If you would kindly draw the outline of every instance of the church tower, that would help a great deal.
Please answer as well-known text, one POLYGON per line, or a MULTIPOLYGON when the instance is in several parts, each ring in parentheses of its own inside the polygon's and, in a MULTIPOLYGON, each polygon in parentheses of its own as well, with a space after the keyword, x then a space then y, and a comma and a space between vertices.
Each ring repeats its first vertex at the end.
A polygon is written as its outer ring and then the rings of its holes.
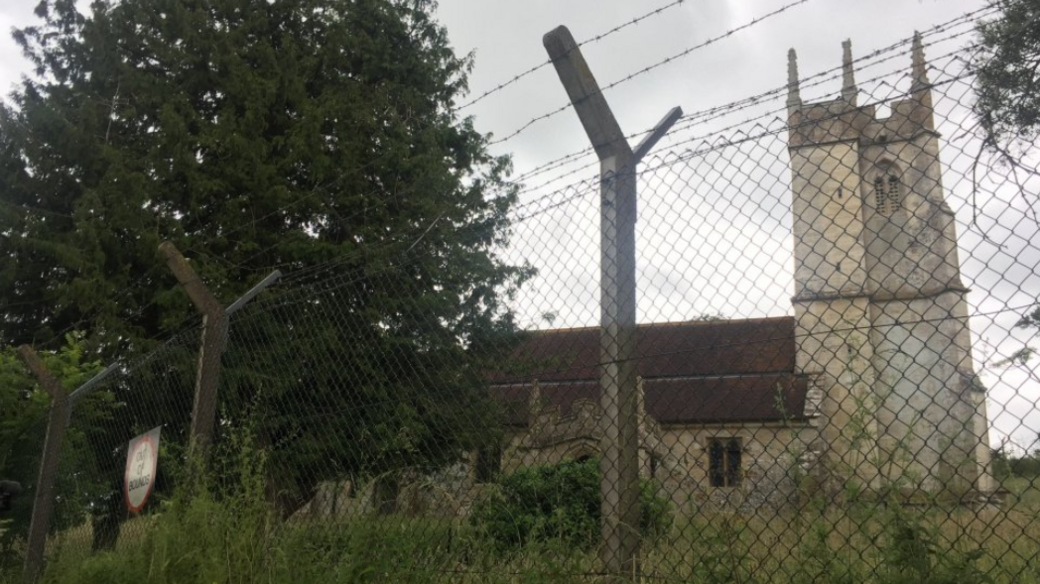
POLYGON ((843 43, 843 82, 840 98, 805 105, 800 96, 795 50, 789 51, 788 108, 795 244, 795 306, 798 372, 811 376, 820 396, 821 449, 831 473, 857 476, 865 486, 896 485, 907 491, 992 492, 984 392, 973 369, 965 287, 961 281, 954 216, 943 195, 938 137, 934 125, 931 89, 920 36, 915 34, 912 51, 911 84, 906 98, 892 103, 890 117, 877 119, 874 105, 859 105, 850 42, 843 43))

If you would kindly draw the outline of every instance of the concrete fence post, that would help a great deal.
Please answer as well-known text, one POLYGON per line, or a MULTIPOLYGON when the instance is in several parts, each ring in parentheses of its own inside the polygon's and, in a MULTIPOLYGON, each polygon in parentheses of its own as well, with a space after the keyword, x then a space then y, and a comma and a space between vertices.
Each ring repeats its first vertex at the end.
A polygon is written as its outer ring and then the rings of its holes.
POLYGON ((635 226, 637 215, 636 165, 683 113, 675 107, 635 149, 631 149, 569 29, 561 26, 546 34, 543 43, 601 164, 601 282, 601 405, 604 416, 601 421, 601 560, 606 571, 618 578, 638 580, 640 536, 637 373, 635 356, 636 332, 635 226))
POLYGON ((68 394, 57 379, 53 377, 35 351, 27 345, 22 345, 17 353, 45 392, 51 397, 46 434, 34 495, 33 508, 27 542, 24 566, 24 579, 30 584, 36 581, 42 573, 47 535, 50 527, 54 509, 55 496, 54 492, 65 434, 70 420, 70 403, 68 394))
POLYGON ((280 278, 282 272, 275 270, 226 309, 219 302, 173 244, 167 241, 159 245, 159 253, 198 311, 203 316, 202 338, 197 370, 196 384, 192 415, 191 432, 192 448, 204 447, 211 442, 215 425, 218 400, 221 360, 227 343, 228 319, 231 314, 244 307, 247 303, 280 278))
POLYGON ((201 346, 198 363, 190 434, 193 449, 204 447, 211 441, 215 423, 221 360, 226 337, 224 333, 225 317, 223 308, 172 242, 165 241, 159 247, 159 252, 162 257, 203 318, 201 346))

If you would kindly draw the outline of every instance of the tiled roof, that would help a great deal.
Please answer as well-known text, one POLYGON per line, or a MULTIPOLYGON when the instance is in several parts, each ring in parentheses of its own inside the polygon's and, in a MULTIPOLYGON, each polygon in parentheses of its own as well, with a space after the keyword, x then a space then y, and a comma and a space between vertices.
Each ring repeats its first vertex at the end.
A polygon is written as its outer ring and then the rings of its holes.
MULTIPOLYGON (((661 423, 711 423, 792 420, 802 419, 808 383, 806 377, 794 376, 795 360, 794 320, 789 317, 759 319, 642 325, 637 328, 636 352, 637 370, 645 382, 647 412, 661 423)), ((534 332, 520 344, 502 370, 490 375, 493 395, 505 406, 507 420, 515 425, 527 422, 531 380, 538 380, 544 404, 559 407, 561 415, 569 414, 573 403, 579 399, 597 400, 600 356, 600 332, 598 327, 534 332)))
MULTIPOLYGON (((805 403, 808 380, 803 376, 779 374, 732 377, 648 380, 644 382, 646 412, 659 422, 665 424, 763 422, 804 420, 805 403)), ((542 407, 557 407, 562 417, 571 414, 575 402, 581 399, 598 400, 598 382, 589 381, 539 384, 542 407)), ((531 389, 530 383, 491 387, 492 394, 503 407, 506 423, 513 425, 525 425, 528 421, 528 405, 531 389)))
MULTIPOLYGON (((794 319, 789 317, 758 319, 640 325, 637 329, 635 356, 639 375, 648 378, 792 372, 795 364, 794 319)), ((502 370, 491 375, 491 381, 496 384, 538 379, 542 381, 593 380, 599 378, 600 348, 600 328, 581 328, 532 332, 514 351, 502 370)))

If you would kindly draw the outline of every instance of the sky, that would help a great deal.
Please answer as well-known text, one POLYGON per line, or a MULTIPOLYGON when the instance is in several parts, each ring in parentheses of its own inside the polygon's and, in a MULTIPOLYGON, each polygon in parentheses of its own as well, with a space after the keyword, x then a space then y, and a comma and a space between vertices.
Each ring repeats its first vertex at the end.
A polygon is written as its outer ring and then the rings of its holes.
MULTIPOLYGON (((803 80, 841 65, 841 42, 850 38, 857 59, 985 6, 982 0, 689 0, 683 2, 615 0, 442 0, 436 12, 458 54, 474 54, 469 93, 460 106, 547 60, 541 37, 559 25, 567 26, 579 43, 647 15, 581 48, 601 87, 620 82, 604 93, 624 132, 632 134, 652 127, 672 106, 696 113, 781 87, 787 82, 787 49, 795 48, 803 80)), ((739 111, 680 122, 643 165, 638 232, 640 322, 676 321, 707 314, 736 318, 793 314, 789 172, 784 142, 782 119, 764 114, 783 106, 782 93, 739 111), (724 141, 765 131, 764 137, 727 147, 709 148, 698 137, 724 141)), ((968 178, 975 145, 958 131, 970 118, 971 82, 957 80, 959 49, 971 41, 969 25, 925 37, 934 80, 951 79, 936 107, 944 135, 942 153, 948 202, 957 214, 962 267, 969 294, 975 365, 990 388, 991 443, 1009 435, 1022 444, 1032 444, 1040 427, 1040 383, 1033 369, 995 367, 993 363, 1030 341, 1030 333, 1013 327, 1023 310, 1040 295, 1040 239, 1036 221, 1005 173, 992 172, 979 179, 987 200, 975 207, 968 178)), ((525 177, 525 173, 589 145, 552 66, 543 66, 457 112, 493 138, 492 151, 513 156, 515 173, 525 184, 520 200, 542 213, 517 225, 507 257, 531 263, 540 273, 514 301, 522 323, 531 327, 594 325, 598 319, 598 216, 595 193, 595 158, 588 154, 567 160, 565 165, 525 177)), ((858 73, 864 100, 890 98, 905 90, 910 57, 898 51, 886 60, 864 61, 858 73)), ((0 36, 0 90, 10 88, 28 68, 9 34, 0 36)), ((0 31, 32 24, 35 0, 4 0, 0 5, 0 31)), ((802 84, 805 101, 833 98, 840 92, 840 79, 827 79, 817 85, 802 84)))

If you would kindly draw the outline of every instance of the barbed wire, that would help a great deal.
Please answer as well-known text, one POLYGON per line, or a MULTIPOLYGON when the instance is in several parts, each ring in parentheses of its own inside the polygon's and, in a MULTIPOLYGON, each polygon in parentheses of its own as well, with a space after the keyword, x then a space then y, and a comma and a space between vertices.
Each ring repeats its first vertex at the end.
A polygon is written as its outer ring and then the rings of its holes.
MULTIPOLYGON (((600 181, 598 177, 589 177, 570 184, 530 201, 514 206, 511 212, 510 224, 515 226, 579 199, 590 196, 597 192, 600 181), (536 210, 524 213, 531 208, 536 210)), ((380 254, 394 246, 402 246, 418 237, 418 231, 414 234, 405 234, 381 244, 354 251, 291 273, 284 281, 288 282, 305 277, 313 277, 326 271, 355 262, 370 254, 380 254)), ((780 128, 721 141, 685 155, 690 158, 703 155, 742 143, 788 131, 786 122, 780 128)), ((758 118, 750 118, 702 136, 698 136, 670 144, 668 149, 654 156, 661 157, 681 145, 707 139, 714 135, 722 135, 753 122, 758 118)), ((653 173, 662 168, 676 165, 688 159, 684 157, 654 165, 646 165, 637 171, 637 177, 653 173)), ((396 269, 413 264, 424 256, 409 253, 413 259, 387 266, 383 269, 396 269)), ((910 94, 903 92, 890 97, 867 104, 863 107, 885 103, 910 94)), ((812 76, 806 79, 816 79, 815 84, 825 83, 827 78, 821 76, 831 72, 829 69, 826 73, 812 76)), ((938 82, 936 87, 967 78, 970 74, 938 82)), ((888 76, 893 72, 886 72, 862 82, 872 83, 888 76)), ((873 53, 892 51, 894 47, 907 45, 907 40, 873 53)), ((962 48, 940 56, 939 60, 961 52, 962 48)), ((821 119, 838 118, 839 113, 821 119)), ((277 265, 267 269, 282 268, 286 265, 277 265)), ((890 60, 904 54, 898 54, 885 60, 890 60)), ((800 125, 810 124, 808 120, 800 125)))
MULTIPOLYGON (((668 134, 672 136, 699 122, 704 122, 755 106, 786 93, 788 87, 786 83, 765 91, 721 105, 694 112, 684 114, 668 134)), ((942 33, 965 24, 970 25, 970 29, 936 40, 933 44, 943 42, 975 32, 974 23, 998 11, 994 3, 984 8, 964 14, 920 32, 923 38, 942 33)), ((519 175, 512 183, 522 183, 528 179, 560 166, 565 166, 568 161, 592 154, 595 148, 590 146, 549 161, 519 175)), ((852 64, 864 64, 868 67, 875 66, 906 53, 890 56, 871 63, 869 62, 911 44, 912 38, 908 37, 890 45, 872 51, 865 55, 853 59, 852 64)), ((813 88, 824 84, 836 78, 840 78, 843 66, 839 65, 801 79, 800 86, 804 88, 813 88)), ((641 137, 654 128, 648 128, 628 135, 627 139, 641 137)), ((523 194, 545 185, 544 183, 538 187, 524 187, 518 194, 523 194)), ((596 162, 583 166, 580 170, 595 166, 596 162)))
MULTIPOLYGON (((706 140, 710 138, 762 120, 776 120, 777 115, 786 115, 787 105, 779 107, 692 138, 678 139, 683 133, 696 127, 695 123, 677 124, 675 130, 670 132, 665 138, 668 143, 661 150, 668 151, 680 145, 700 140, 706 140)), ((701 117, 702 112, 714 112, 717 108, 694 113, 689 117, 681 118, 685 121, 709 122, 756 105, 763 105, 768 96, 777 97, 782 94, 775 89, 750 100, 740 100, 741 106, 726 110, 713 117, 701 117)), ((526 187, 518 191, 519 195, 538 191, 552 184, 598 165, 599 161, 595 160, 559 176, 530 187, 526 187)), ((959 58, 960 53, 978 46, 974 44, 956 49, 932 59, 932 63, 950 58, 959 58)), ((813 81, 803 85, 806 89, 822 85, 840 77, 840 73, 831 77, 822 77, 818 74, 810 77, 813 81)), ((899 70, 893 70, 859 82, 863 84, 880 82, 899 70)), ((938 40, 942 43, 973 33, 973 29, 953 34, 938 40)), ((909 53, 896 53, 870 64, 872 66, 904 56, 909 53)), ((571 186, 583 184, 587 179, 582 179, 557 188, 562 190, 571 186)), ((896 98, 874 101, 872 105, 881 105, 896 98)), ((908 40, 898 45, 909 44, 908 40)), ((629 137, 643 135, 638 133, 629 137)), ((909 95, 903 92, 901 96, 909 95)), ((591 147, 587 153, 592 153, 591 147)))
MULTIPOLYGON (((669 3, 634 18, 626 22, 578 43, 574 50, 589 44, 598 42, 618 32, 652 17, 657 16, 671 9, 681 5, 688 0, 674 0, 669 3)), ((547 60, 522 72, 484 92, 476 98, 458 107, 454 111, 460 111, 469 107, 515 84, 534 73, 552 64, 552 60, 547 60)))
MULTIPOLYGON (((737 33, 754 26, 812 0, 796 0, 780 8, 753 19, 720 35, 711 38, 699 44, 640 69, 600 88, 599 93, 604 93, 618 86, 682 58, 686 57, 698 50, 705 48, 732 36, 737 33)), ((545 113, 534 117, 509 134, 502 138, 489 142, 489 146, 500 144, 513 139, 537 123, 551 118, 571 108, 571 103, 569 102, 545 113)))

